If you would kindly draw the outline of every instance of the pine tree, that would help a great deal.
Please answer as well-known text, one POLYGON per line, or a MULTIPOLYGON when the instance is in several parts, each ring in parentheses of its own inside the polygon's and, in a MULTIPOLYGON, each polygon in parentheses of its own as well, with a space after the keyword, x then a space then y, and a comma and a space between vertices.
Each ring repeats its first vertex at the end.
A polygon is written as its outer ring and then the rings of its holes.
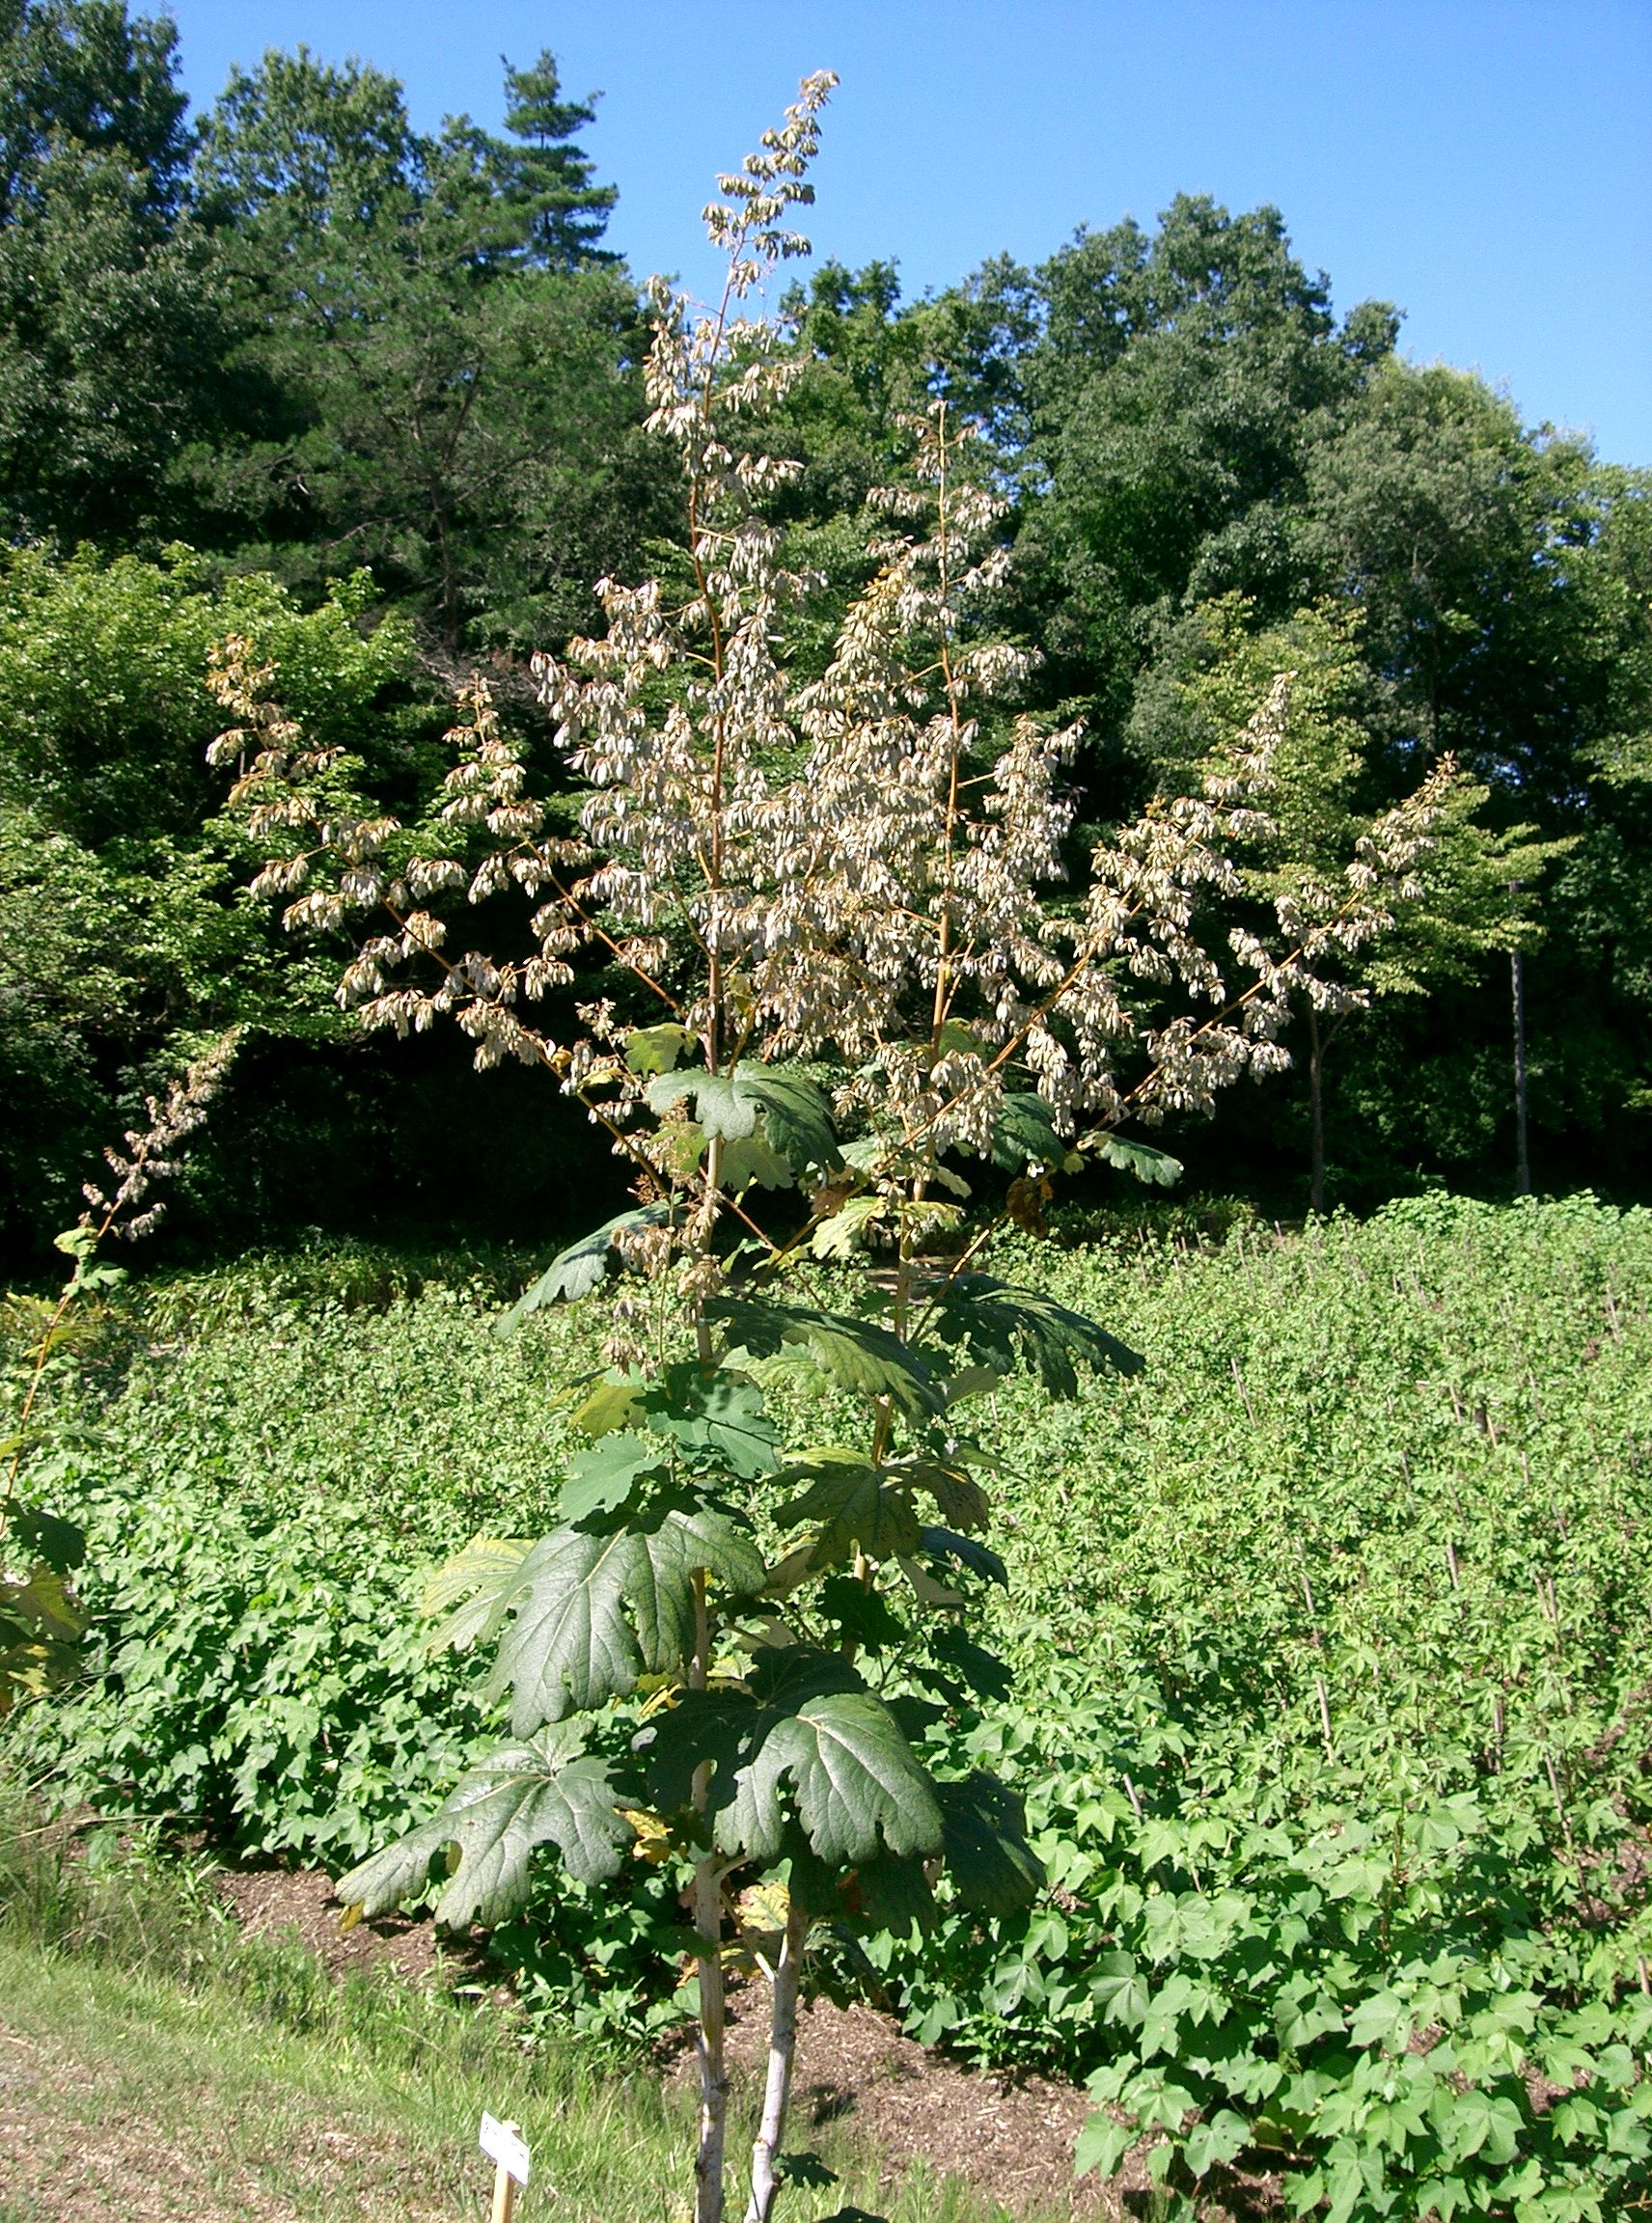
POLYGON ((594 119, 595 92, 581 102, 561 99, 561 78, 553 55, 547 48, 529 69, 518 70, 506 60, 507 129, 523 147, 505 151, 504 195, 523 218, 527 258, 543 266, 569 269, 593 261, 614 262, 620 258, 597 246, 618 198, 616 186, 593 184, 594 163, 570 140, 594 119))

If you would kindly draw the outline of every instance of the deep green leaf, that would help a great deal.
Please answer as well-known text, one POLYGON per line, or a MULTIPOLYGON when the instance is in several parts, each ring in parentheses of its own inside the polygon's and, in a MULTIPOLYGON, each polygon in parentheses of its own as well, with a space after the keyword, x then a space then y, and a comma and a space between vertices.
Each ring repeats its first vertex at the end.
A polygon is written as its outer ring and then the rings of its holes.
POLYGON ((799 1819, 813 1850, 824 1860, 857 1864, 871 1859, 882 1846, 895 1852, 929 1853, 940 1845, 941 1822, 931 1784, 886 1707, 869 1692, 833 1693, 809 1697, 776 1722, 735 1780, 735 1798, 719 1816, 717 1837, 724 1849, 766 1859, 779 1856, 785 1838, 784 1793, 789 1788, 796 1800, 799 1819))
POLYGON ((936 1786, 944 1825, 943 1849, 947 1871, 964 1906, 975 1912, 994 1918, 1013 1915, 1032 1903, 1045 1881, 1042 1866, 1027 1841, 1024 1805, 1016 1792, 978 1770, 962 1782, 943 1782, 936 1786))
POLYGON ((690 1692, 638 1739, 648 1770, 649 1797, 664 1806, 683 1805, 697 1768, 711 1763, 709 1800, 718 1844, 728 1853, 771 1860, 784 1852, 790 1800, 813 1854, 831 1864, 860 1864, 887 1852, 921 1855, 940 1849, 942 1825, 933 1786, 888 1708, 867 1690, 841 1657, 799 1646, 757 1653, 747 1691, 690 1692))
POLYGON ((666 1467, 669 1454, 659 1441, 628 1432, 608 1433, 571 1459, 559 1501, 562 1520, 573 1525, 623 1505, 641 1475, 659 1472, 666 1467))
POLYGON ((577 1738, 564 1728, 550 1728, 524 1742, 502 1746, 463 1777, 433 1819, 343 1877, 335 1888, 342 1902, 369 1916, 412 1899, 427 1885, 432 1859, 455 1848, 457 1859, 438 1903, 435 1918, 445 1927, 495 1926, 527 1899, 532 1853, 542 1844, 555 1845, 569 1875, 582 1883, 598 1883, 617 1874, 630 1830, 619 1814, 605 1762, 580 1753, 577 1738))
POLYGON ((831 1314, 809 1307, 767 1304, 747 1299, 722 1298, 707 1306, 708 1314, 727 1328, 730 1340, 758 1358, 772 1357, 788 1349, 806 1350, 819 1370, 839 1386, 870 1397, 888 1396, 911 1417, 933 1416, 943 1408, 943 1391, 927 1359, 882 1328, 847 1315, 831 1314))
POLYGON ((86 1534, 78 1524, 41 1509, 19 1505, 11 1510, 4 1536, 5 1547, 13 1556, 39 1564, 60 1576, 69 1576, 84 1563, 86 1555, 86 1534))
POLYGON ((785 1527, 818 1523, 812 1554, 814 1565, 823 1568, 840 1564, 858 1550, 874 1559, 887 1559, 917 1551, 921 1527, 906 1491, 891 1479, 890 1470, 873 1465, 855 1452, 823 1447, 807 1453, 783 1470, 780 1480, 785 1486, 807 1485, 802 1496, 778 1509, 776 1519, 785 1527))
POLYGON ((848 1892, 856 1929, 862 1933, 888 1934, 904 1936, 928 1929, 935 1919, 936 1907, 923 1858, 916 1855, 898 1856, 886 1852, 856 1867, 848 1892))
POLYGON ((785 1066, 743 1063, 735 1068, 736 1086, 756 1096, 762 1109, 769 1141, 798 1173, 836 1171, 843 1163, 833 1125, 829 1099, 817 1084, 801 1072, 785 1066))
POLYGON ((1139 1141, 1116 1136, 1108 1136, 1100 1143, 1097 1154, 1104 1162, 1131 1173, 1141 1182, 1166 1188, 1171 1187, 1180 1179, 1184 1169, 1182 1162, 1139 1141))
POLYGON ((842 1637, 854 1643, 863 1653, 887 1651, 902 1642, 907 1633, 904 1621, 893 1610, 884 1592, 867 1587, 847 1574, 830 1574, 822 1580, 811 1603, 815 1615, 842 1637))
POLYGON ((1001 1557, 977 1539, 960 1534, 940 1526, 926 1526, 921 1532, 920 1549, 927 1556, 950 1560, 962 1568, 984 1577, 1003 1588, 1008 1588, 1007 1572, 1001 1557))
POLYGON ((692 1102, 698 1121, 709 1135, 732 1141, 753 1138, 761 1114, 767 1141, 795 1172, 835 1169, 842 1164, 832 1124, 829 1101, 815 1083, 792 1069, 744 1061, 728 1074, 712 1074, 700 1070, 663 1073, 649 1084, 646 1092, 649 1107, 662 1116, 679 1103, 692 1102))
POLYGON ((671 1208, 662 1202, 639 1207, 618 1215, 559 1253, 546 1270, 495 1323, 496 1333, 509 1335, 526 1317, 559 1301, 575 1301, 593 1292, 603 1281, 615 1253, 613 1237, 623 1230, 663 1224, 669 1218, 671 1208))
POLYGON ((1019 1354, 1033 1365, 1046 1388, 1059 1397, 1078 1395, 1077 1360, 1094 1368, 1110 1367, 1128 1375, 1142 1371, 1143 1358, 1091 1321, 1037 1290, 1010 1285, 984 1275, 961 1275, 943 1285, 935 1302, 929 1331, 943 1345, 1008 1372, 1019 1354))
POLYGON ((772 1472, 778 1465, 779 1431, 763 1410, 762 1392, 757 1386, 725 1369, 691 1359, 675 1362, 644 1394, 643 1405, 650 1431, 675 1441, 687 1452, 708 1451, 737 1476, 751 1480, 772 1472))
POLYGON ((1057 1132, 1052 1108, 1036 1092, 1010 1092, 1002 1097, 992 1136, 991 1154, 993 1163, 1005 1170, 1017 1172, 1033 1164, 1048 1167, 1060 1166, 1068 1153, 1068 1144, 1057 1132))
POLYGON ((1002 1700, 1008 1697, 1013 1688, 1013 1676, 1002 1660, 956 1627, 945 1627, 929 1639, 933 1664, 919 1663, 913 1670, 918 1679, 946 1697, 956 1698, 968 1694, 977 1699, 1002 1700))
POLYGON ((939 1460, 920 1459, 891 1464, 887 1469, 888 1479, 924 1490, 934 1500, 946 1524, 953 1528, 967 1531, 984 1528, 990 1516, 987 1496, 979 1484, 962 1467, 939 1460))
POLYGON ((490 1696, 509 1686, 513 1690, 512 1726, 517 1735, 632 1691, 641 1672, 683 1674, 695 1640, 694 1572, 703 1569, 736 1598, 755 1595, 766 1572, 756 1549, 722 1514, 703 1509, 668 1511, 654 1525, 599 1535, 565 1527, 537 1543, 522 1562, 504 1607, 510 1612, 488 1687, 490 1696))

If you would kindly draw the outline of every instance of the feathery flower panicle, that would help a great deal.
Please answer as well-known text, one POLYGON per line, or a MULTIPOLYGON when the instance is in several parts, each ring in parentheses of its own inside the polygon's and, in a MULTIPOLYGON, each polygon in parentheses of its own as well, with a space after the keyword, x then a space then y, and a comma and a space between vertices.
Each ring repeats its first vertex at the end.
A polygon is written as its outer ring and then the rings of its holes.
POLYGON ((689 578, 675 596, 660 580, 598 582, 603 631, 534 665, 558 749, 584 788, 577 838, 555 837, 482 678, 460 694, 450 770, 432 817, 407 829, 353 794, 337 752, 307 749, 243 641, 225 644, 213 683, 235 723, 211 753, 238 772, 232 796, 271 852, 255 887, 286 900, 289 928, 354 934, 338 995, 368 1026, 418 1031, 450 1017, 472 1038, 479 1068, 512 1058, 552 1069, 649 1185, 691 1193, 678 1233, 637 1247, 637 1260, 663 1274, 675 1248, 701 1243, 722 1205, 718 1152, 692 1170, 680 1109, 646 1137, 638 1117, 647 1086, 606 1007, 582 1006, 568 1040, 537 1014, 547 996, 573 988, 587 953, 628 974, 714 1074, 753 1059, 823 1058, 841 1068, 838 1106, 881 1139, 872 1181, 896 1186, 914 1209, 948 1151, 988 1152, 1012 1091, 1035 1091, 1061 1136, 1090 1140, 1124 1118, 1210 1110, 1221 1088, 1289 1063, 1280 1038, 1296 999, 1332 1010, 1361 1000, 1344 968, 1411 896, 1453 772, 1448 765, 1367 831, 1336 884, 1292 883, 1260 918, 1243 860, 1275 832, 1269 805, 1291 693, 1285 673, 1195 793, 1162 798, 1094 847, 1081 889, 1067 889, 1074 806, 1063 782, 1081 737, 1012 710, 1032 659, 993 631, 993 607, 1010 563, 1002 503, 969 467, 974 429, 942 401, 910 421, 912 482, 873 492, 872 577, 842 618, 823 672, 802 681, 785 660, 786 624, 820 584, 790 565, 767 504, 800 466, 751 451, 751 425, 773 412, 802 370, 777 323, 747 312, 748 297, 804 244, 785 220, 807 202, 820 109, 835 80, 818 75, 705 212, 728 273, 717 310, 700 314, 654 280, 647 425, 680 463, 689 578), (451 949, 454 909, 491 903, 515 889, 531 903, 532 953, 508 960, 451 949))
POLYGON ((82 1187, 87 1208, 79 1224, 99 1239, 107 1233, 124 1240, 137 1240, 154 1229, 164 1213, 163 1202, 145 1203, 154 1183, 177 1175, 179 1146, 204 1123, 210 1106, 223 1085, 240 1044, 240 1029, 230 1029, 189 1064, 182 1078, 170 1084, 164 1098, 147 1097, 148 1128, 124 1132, 125 1155, 110 1145, 103 1154, 117 1180, 112 1195, 90 1182, 82 1187))

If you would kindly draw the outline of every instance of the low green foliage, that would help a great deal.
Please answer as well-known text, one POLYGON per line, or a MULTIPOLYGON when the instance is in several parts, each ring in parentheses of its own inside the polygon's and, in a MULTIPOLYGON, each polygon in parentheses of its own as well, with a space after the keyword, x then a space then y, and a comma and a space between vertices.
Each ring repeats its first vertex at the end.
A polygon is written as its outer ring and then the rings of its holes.
MULTIPOLYGON (((1125 2130, 1166 2131, 1170 2189, 1249 2147, 1354 2218, 1460 2212, 1539 2218, 1622 2213, 1645 2190, 1645 1787, 1648 1574, 1638 1541, 1652 1488, 1652 1224, 1581 1200, 1508 1210, 1430 1198, 1282 1241, 1245 1225, 1204 1253, 1130 1240, 1043 1256, 1051 1298, 1107 1316, 1146 1358, 1143 1374, 1070 1407, 1010 1383, 971 1410, 1004 1454, 1000 1545, 1013 1580, 989 1618, 1028 1699, 991 1680, 962 1708, 962 1764, 992 1769, 1019 1794, 1051 1886, 1028 1915, 947 1907, 935 1928, 857 1948, 914 2033, 988 2062, 1047 2064, 1096 2078, 1105 2110, 1084 2157, 1107 2163, 1125 2130)), ((477 1715, 447 1668, 382 1645, 428 1566, 504 1502, 552 1509, 571 1439, 538 1386, 592 1367, 597 1321, 550 1312, 501 1343, 490 1292, 432 1284, 378 1313, 297 1306, 266 1265, 237 1306, 222 1279, 162 1292, 174 1345, 141 1358, 112 1395, 57 1413, 94 1545, 86 1586, 106 1671, 69 1704, 20 1722, 35 1754, 59 1756, 67 1794, 220 1823, 246 1848, 344 1861, 429 1814, 477 1715), (177 1594, 145 1563, 170 1551, 177 1594), (344 1675, 375 1676, 359 1703, 344 1675)), ((689 1934, 671 1873, 637 1857, 603 1886, 543 1876, 528 1911, 496 1933, 531 2008, 589 2031, 654 2028, 682 2011, 676 1977, 689 1934)), ((956 1631, 926 1671, 939 1681, 981 1668, 956 1631)), ((992 1261, 1006 1281, 1027 1272, 1008 1243, 992 1261)))
MULTIPOLYGON (((1110 1307, 1148 1356, 1143 1381, 1072 1417, 1006 1389, 1000 1425, 1022 1471, 999 1640, 1038 1705, 995 1707, 975 1737, 982 1760, 1020 1787, 1053 1892, 1032 1915, 986 1928, 957 1918, 920 1947, 870 1947, 918 2032, 990 2059, 1050 2061, 1090 2074, 1099 2111, 1080 2158, 1107 2170, 1145 2131, 1182 2214, 1200 2177, 1249 2148, 1284 2168, 1295 2210, 1350 2218, 1489 2213, 1537 2219, 1625 2213, 1652 2181, 1652 2093, 1641 2074, 1651 2028, 1644 1720, 1651 1583, 1638 1539, 1652 1491, 1648 1220, 1576 1202, 1507 1211, 1427 1198, 1281 1245, 1240 1235, 1214 1256, 1139 1258, 1136 1304, 1110 1307)), ((1122 1255, 1110 1270, 1073 1259, 1056 1288, 1088 1301, 1132 1270, 1122 1255)))
MULTIPOLYGON (((204 1281, 207 1332, 186 1345, 158 1341, 131 1365, 111 1401, 60 1408, 53 1453, 29 1478, 73 1511, 90 1546, 84 1587, 98 1648, 95 1680, 30 1725, 32 1749, 63 1769, 66 1790, 112 1811, 196 1819, 249 1854, 293 1851, 331 1861, 356 1855, 429 1800, 479 1717, 446 1659, 427 1660, 414 1636, 399 1636, 418 1566, 455 1548, 504 1497, 527 1512, 554 1503, 564 1427, 546 1409, 539 1367, 574 1345, 565 1322, 535 1325, 518 1350, 491 1337, 484 1299, 439 1283, 381 1313, 294 1303, 279 1274, 260 1272, 230 1307, 218 1276, 204 1281)), ((186 1283, 161 1286, 153 1305, 170 1330, 184 1315, 186 1283)))

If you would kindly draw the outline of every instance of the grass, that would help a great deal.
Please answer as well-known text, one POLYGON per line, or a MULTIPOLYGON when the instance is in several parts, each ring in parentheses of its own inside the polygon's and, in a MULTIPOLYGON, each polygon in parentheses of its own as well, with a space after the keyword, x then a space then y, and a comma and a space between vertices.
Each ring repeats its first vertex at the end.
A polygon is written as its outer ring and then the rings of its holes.
MULTIPOLYGON (((99 1832, 77 1857, 63 1831, 25 1825, 14 1807, 0 1833, 0 2223, 116 2216, 193 2223, 330 2223, 393 2213, 412 2223, 438 2223, 485 2214, 492 2171, 476 2147, 482 2110, 518 2122, 534 2154, 534 2176, 517 2208, 521 2223, 555 2214, 567 2223, 673 2223, 687 2214, 694 2124, 687 2095, 607 2048, 525 2029, 487 1998, 467 2001, 388 1975, 332 1980, 293 1943, 242 1939, 218 1910, 205 1865, 165 1866, 99 1832)), ((985 2223, 1001 2211, 958 2185, 918 2170, 880 2194, 878 2155, 840 2131, 822 2146, 839 2182, 794 2194, 793 2219, 876 2207, 894 2223, 985 2223)))

